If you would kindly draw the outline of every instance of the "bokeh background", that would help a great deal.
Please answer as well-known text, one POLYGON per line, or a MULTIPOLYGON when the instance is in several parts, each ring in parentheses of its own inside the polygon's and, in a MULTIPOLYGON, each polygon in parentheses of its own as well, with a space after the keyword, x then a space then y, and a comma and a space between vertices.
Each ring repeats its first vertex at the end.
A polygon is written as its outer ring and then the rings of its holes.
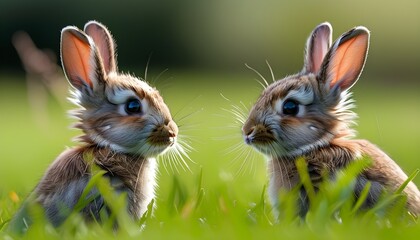
MULTIPOLYGON (((201 168, 203 172, 203 185, 209 194, 221 186, 228 188, 243 200, 257 199, 266 181, 265 160, 259 155, 236 158, 241 153, 233 147, 242 141, 240 128, 230 110, 236 105, 250 108, 262 89, 256 81, 257 74, 245 67, 245 62, 268 79, 272 79, 266 61, 270 63, 277 78, 300 71, 302 65, 304 43, 311 30, 321 22, 328 21, 333 25, 335 38, 354 26, 364 25, 372 32, 371 43, 367 64, 360 80, 353 90, 358 107, 356 111, 360 117, 357 128, 360 137, 368 139, 380 146, 388 153, 409 173, 420 167, 420 13, 420 0, 382 1, 378 0, 370 1, 262 1, 238 0, 234 1, 160 0, 149 1, 139 0, 101 1, 81 0, 65 1, 43 0, 1 0, 0 5, 0 193, 15 191, 25 195, 33 188, 49 164, 65 147, 76 145, 71 139, 80 133, 67 127, 73 122, 65 115, 71 105, 65 101, 67 84, 59 69, 54 69, 52 85, 46 85, 41 74, 26 72, 12 43, 17 31, 26 31, 39 49, 46 49, 51 63, 59 64, 60 29, 71 24, 81 28, 89 20, 95 19, 107 25, 115 37, 118 47, 119 70, 143 77, 148 69, 147 80, 158 88, 175 116, 182 124, 181 133, 188 136, 190 143, 195 149, 190 155, 194 163, 189 163, 191 171, 166 169, 161 166, 158 195, 164 199, 175 175, 180 176, 191 190, 201 168)), ((35 61, 38 65, 45 66, 42 61, 35 61)))

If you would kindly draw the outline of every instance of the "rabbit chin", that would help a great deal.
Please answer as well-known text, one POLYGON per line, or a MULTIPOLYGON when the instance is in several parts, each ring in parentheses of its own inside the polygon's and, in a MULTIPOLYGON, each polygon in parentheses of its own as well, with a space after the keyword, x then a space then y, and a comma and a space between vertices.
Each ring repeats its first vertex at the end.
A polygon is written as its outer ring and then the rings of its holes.
POLYGON ((97 137, 96 142, 97 142, 99 146, 109 148, 116 152, 136 155, 148 158, 149 157, 155 157, 158 155, 163 153, 176 143, 176 139, 173 140, 173 142, 156 144, 150 143, 146 140, 142 140, 136 145, 132 147, 122 146, 121 145, 106 141, 107 140, 101 139, 99 142, 97 137))
POLYGON ((282 156, 287 155, 288 151, 282 147, 276 144, 251 144, 252 147, 263 154, 268 157, 277 156, 282 156))
POLYGON ((318 148, 323 146, 328 145, 329 141, 325 139, 319 139, 319 140, 313 143, 296 147, 289 149, 287 149, 280 144, 275 142, 266 144, 252 144, 250 145, 266 156, 271 158, 290 157, 297 157, 305 154, 318 148))

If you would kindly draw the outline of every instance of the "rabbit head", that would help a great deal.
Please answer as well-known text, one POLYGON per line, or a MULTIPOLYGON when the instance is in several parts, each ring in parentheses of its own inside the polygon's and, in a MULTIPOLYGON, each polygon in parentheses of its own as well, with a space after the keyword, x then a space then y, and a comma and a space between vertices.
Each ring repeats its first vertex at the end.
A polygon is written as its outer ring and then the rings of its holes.
POLYGON ((353 105, 348 91, 358 79, 362 71, 367 54, 369 42, 369 31, 364 27, 356 27, 340 36, 331 46, 332 29, 330 23, 323 23, 315 28, 307 41, 306 51, 303 70, 299 73, 274 82, 265 89, 251 110, 249 116, 242 129, 245 142, 264 154, 275 157, 300 155, 314 148, 328 144, 332 139, 342 137, 350 137, 354 135, 351 125, 356 115, 350 109, 353 105))
POLYGON ((84 142, 110 148, 115 151, 125 153, 140 155, 145 157, 154 156, 164 151, 176 142, 178 127, 172 119, 170 111, 157 90, 140 79, 130 75, 118 73, 115 54, 115 46, 113 38, 105 26, 95 21, 90 21, 85 26, 84 31, 72 26, 64 28, 61 35, 61 56, 63 69, 69 82, 74 89, 72 101, 81 107, 72 113, 80 121, 75 125, 85 133, 81 138, 84 142))

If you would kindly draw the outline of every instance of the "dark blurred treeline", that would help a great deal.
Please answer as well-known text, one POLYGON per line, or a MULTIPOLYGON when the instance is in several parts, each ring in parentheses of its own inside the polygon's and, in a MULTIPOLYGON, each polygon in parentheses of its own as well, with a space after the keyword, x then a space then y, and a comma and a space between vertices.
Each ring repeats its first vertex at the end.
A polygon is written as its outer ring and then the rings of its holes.
POLYGON ((342 2, 329 0, 315 1, 287 1, 215 0, 211 1, 197 0, 106 0, 99 1, 83 0, 64 1, 56 0, 0 0, 0 71, 4 73, 18 73, 23 71, 17 54, 11 43, 12 36, 17 31, 22 30, 28 33, 38 47, 51 49, 58 56, 59 52, 60 30, 67 25, 75 25, 81 28, 89 20, 95 19, 107 25, 116 39, 118 47, 118 59, 122 70, 131 71, 144 69, 149 55, 151 55, 151 68, 158 71, 166 68, 180 70, 205 71, 246 72, 244 62, 266 73, 265 59, 269 61, 278 77, 295 72, 301 68, 304 44, 307 36, 316 25, 324 21, 330 21, 334 28, 334 38, 355 25, 364 25, 372 31, 370 52, 365 73, 377 79, 384 79, 388 82, 399 81, 417 81, 420 64, 420 0, 383 1, 379 0, 369 1, 358 0, 342 2))

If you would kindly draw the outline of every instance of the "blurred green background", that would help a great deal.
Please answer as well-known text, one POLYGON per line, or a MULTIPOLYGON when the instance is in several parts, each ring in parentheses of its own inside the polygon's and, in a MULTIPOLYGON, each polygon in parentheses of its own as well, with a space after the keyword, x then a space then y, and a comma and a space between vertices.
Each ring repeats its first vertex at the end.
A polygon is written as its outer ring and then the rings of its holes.
POLYGON ((73 108, 69 103, 61 104, 67 95, 54 96, 49 92, 44 111, 34 108, 26 80, 26 75, 11 41, 13 34, 19 30, 26 31, 40 49, 49 49, 57 57, 59 53, 60 30, 67 25, 75 25, 81 28, 89 20, 95 19, 107 25, 115 37, 118 47, 118 58, 120 70, 143 77, 149 56, 151 55, 148 78, 162 93, 173 114, 182 123, 181 133, 190 137, 191 144, 196 150, 189 155, 195 163, 190 163, 191 172, 165 170, 161 165, 159 181, 158 196, 165 199, 173 175, 179 175, 191 190, 200 169, 204 169, 203 185, 208 193, 226 186, 245 202, 257 200, 266 181, 265 162, 261 155, 255 154, 242 166, 243 159, 234 159, 239 153, 228 149, 242 141, 240 129, 232 114, 224 109, 232 109, 232 104, 250 107, 262 89, 254 79, 259 77, 243 65, 247 63, 270 79, 270 75, 265 60, 269 61, 277 78, 300 71, 302 64, 304 43, 311 30, 321 22, 328 21, 333 25, 335 38, 352 27, 358 25, 363 25, 370 29, 372 34, 369 55, 365 69, 360 80, 353 90, 358 107, 356 111, 360 117, 357 128, 360 137, 368 139, 380 146, 388 153, 409 173, 420 167, 420 80, 418 71, 420 66, 420 0, 384 1, 239 1, 199 1, 195 0, 115 1, 110 0, 98 1, 81 0, 67 1, 41 0, 37 1, 1 0, 0 8, 0 192, 17 191, 24 195, 32 189, 50 163, 65 147, 75 145, 70 139, 78 135, 77 131, 67 129, 72 122, 66 115, 66 110, 73 108), (158 77, 166 68, 170 69, 158 77))

